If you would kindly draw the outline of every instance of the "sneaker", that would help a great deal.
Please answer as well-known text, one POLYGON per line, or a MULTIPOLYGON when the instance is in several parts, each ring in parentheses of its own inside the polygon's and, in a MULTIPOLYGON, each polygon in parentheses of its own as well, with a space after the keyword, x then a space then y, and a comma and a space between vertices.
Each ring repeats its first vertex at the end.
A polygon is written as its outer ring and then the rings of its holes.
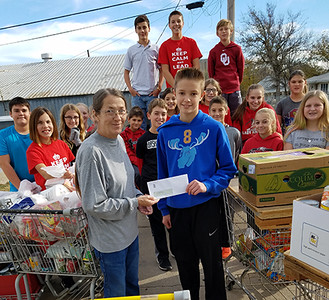
POLYGON ((158 266, 160 270, 164 271, 168 271, 172 270, 172 266, 168 258, 157 258, 158 266))
POLYGON ((228 258, 231 254, 231 248, 229 247, 222 247, 222 259, 224 259, 228 258))

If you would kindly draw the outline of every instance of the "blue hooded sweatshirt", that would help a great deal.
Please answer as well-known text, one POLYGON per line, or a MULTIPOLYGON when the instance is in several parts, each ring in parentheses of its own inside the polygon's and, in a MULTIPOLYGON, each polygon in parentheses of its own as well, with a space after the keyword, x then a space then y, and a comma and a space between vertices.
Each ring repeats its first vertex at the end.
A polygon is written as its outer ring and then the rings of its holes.
POLYGON ((186 193, 162 199, 158 202, 158 206, 163 216, 170 214, 167 206, 175 208, 188 208, 205 202, 214 197, 218 197, 223 189, 227 188, 236 171, 236 168, 232 156, 229 141, 224 126, 203 112, 199 111, 197 116, 189 123, 183 122, 179 119, 179 115, 174 115, 168 121, 158 128, 157 149, 158 177, 160 179, 171 177, 188 173, 189 183, 195 179, 203 183, 207 187, 207 192, 196 195, 189 195, 186 193))

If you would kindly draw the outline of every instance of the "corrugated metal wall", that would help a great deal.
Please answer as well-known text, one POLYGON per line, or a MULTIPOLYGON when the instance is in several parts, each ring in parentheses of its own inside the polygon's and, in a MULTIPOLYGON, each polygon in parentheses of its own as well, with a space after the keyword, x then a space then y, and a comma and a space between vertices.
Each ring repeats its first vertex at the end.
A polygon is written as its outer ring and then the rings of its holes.
MULTIPOLYGON (((89 107, 92 103, 92 99, 93 95, 82 95, 80 96, 75 96, 51 98, 28 99, 31 106, 31 110, 39 106, 43 106, 49 109, 54 115, 58 124, 59 121, 60 111, 62 106, 68 103, 76 104, 80 102, 85 103, 89 107)), ((0 115, 2 116, 9 115, 9 109, 8 105, 9 101, 5 101, 0 103, 0 115)), ((131 96, 129 92, 123 92, 125 98, 127 102, 128 110, 131 108, 131 96)))

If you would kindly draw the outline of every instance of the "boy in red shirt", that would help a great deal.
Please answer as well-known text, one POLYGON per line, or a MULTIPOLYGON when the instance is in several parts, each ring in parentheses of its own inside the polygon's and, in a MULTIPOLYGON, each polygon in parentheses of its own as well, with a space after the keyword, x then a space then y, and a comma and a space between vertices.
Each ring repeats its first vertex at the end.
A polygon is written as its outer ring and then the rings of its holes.
POLYGON ((174 79, 176 74, 178 70, 183 68, 192 67, 199 69, 200 67, 200 63, 199 61, 202 55, 196 43, 193 39, 183 36, 182 31, 184 24, 183 16, 181 12, 177 11, 172 11, 169 16, 169 23, 168 25, 172 32, 172 37, 167 40, 160 45, 158 60, 158 64, 161 64, 162 71, 167 83, 167 87, 174 87, 174 79))
POLYGON ((144 115, 142 109, 138 106, 133 106, 129 112, 128 116, 128 120, 129 126, 126 127, 124 131, 120 134, 123 139, 125 143, 127 153, 134 169, 135 175, 135 184, 140 188, 140 176, 142 168, 143 161, 136 156, 136 145, 138 140, 145 132, 141 127, 143 120, 144 115))
POLYGON ((212 49, 210 50, 208 58, 208 70, 209 78, 213 78, 218 81, 222 90, 222 96, 226 99, 232 115, 233 115, 236 109, 242 102, 240 87, 243 78, 244 66, 244 58, 242 52, 241 47, 232 41, 230 39, 233 32, 233 26, 231 20, 223 19, 218 22, 216 29, 216 35, 220 38, 220 42, 212 49))

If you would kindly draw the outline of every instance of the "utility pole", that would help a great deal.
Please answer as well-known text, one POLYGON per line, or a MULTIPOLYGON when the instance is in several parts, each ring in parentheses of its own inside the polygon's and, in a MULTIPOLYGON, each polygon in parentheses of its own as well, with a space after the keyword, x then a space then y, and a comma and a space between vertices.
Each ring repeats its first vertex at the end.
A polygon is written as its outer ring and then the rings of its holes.
POLYGON ((227 0, 227 19, 231 20, 231 21, 233 25, 233 31, 231 39, 233 42, 235 39, 235 0, 227 0))

